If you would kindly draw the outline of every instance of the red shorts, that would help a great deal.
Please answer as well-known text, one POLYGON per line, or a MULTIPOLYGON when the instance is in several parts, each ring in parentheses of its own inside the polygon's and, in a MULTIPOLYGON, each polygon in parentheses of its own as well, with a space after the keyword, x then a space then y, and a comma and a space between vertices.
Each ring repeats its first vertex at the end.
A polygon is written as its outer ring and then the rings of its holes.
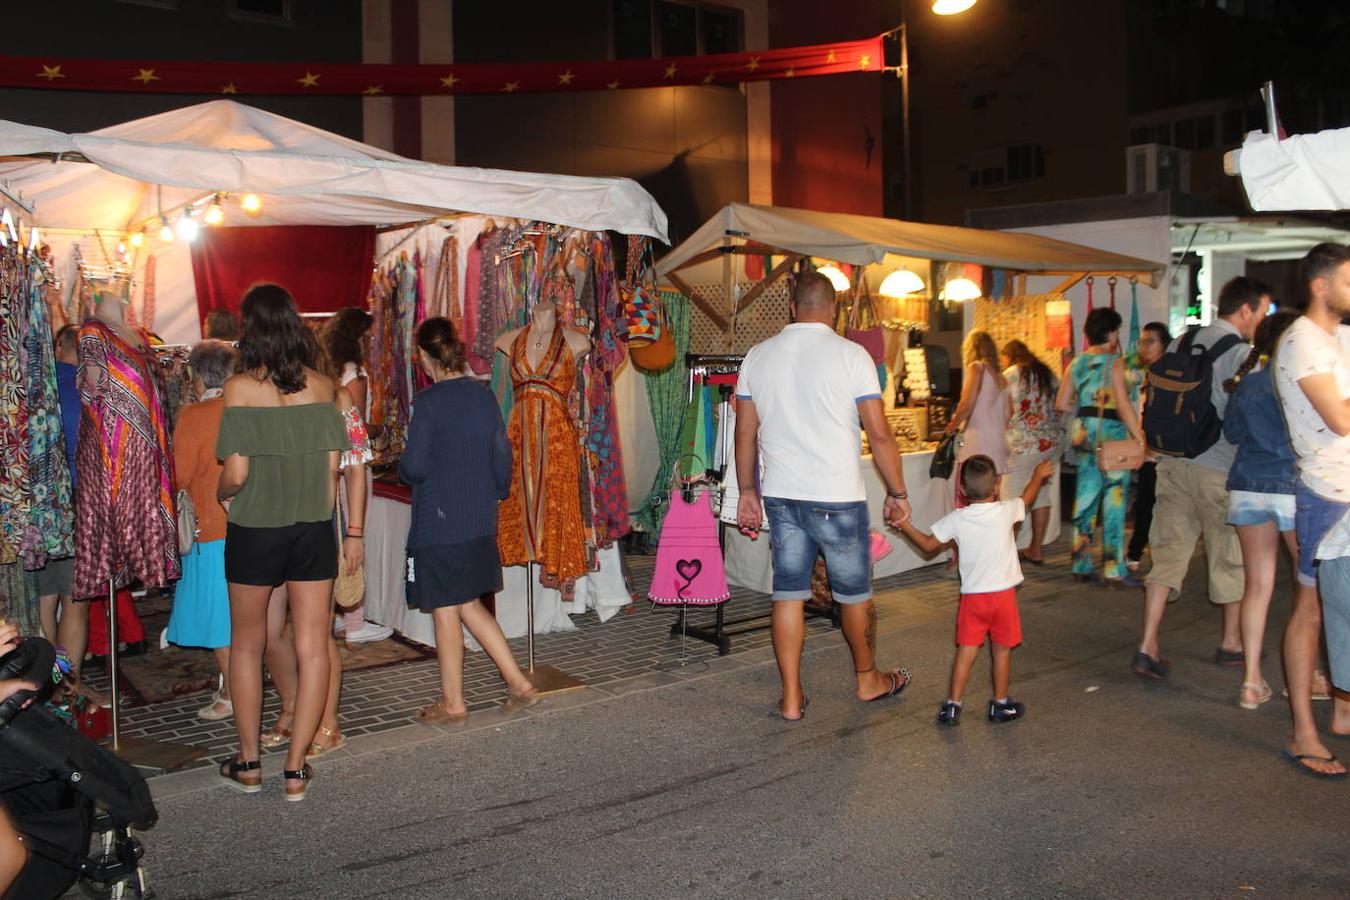
POLYGON ((987 636, 995 643, 1010 648, 1020 645, 1023 639, 1015 587, 996 592, 961 594, 957 621, 956 642, 958 646, 982 646, 987 636))

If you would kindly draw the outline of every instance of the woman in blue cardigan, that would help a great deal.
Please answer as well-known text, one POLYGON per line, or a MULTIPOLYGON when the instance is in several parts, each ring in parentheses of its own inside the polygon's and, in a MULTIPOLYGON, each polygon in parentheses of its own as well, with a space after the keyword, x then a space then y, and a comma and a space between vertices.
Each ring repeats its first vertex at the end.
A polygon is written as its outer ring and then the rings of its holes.
POLYGON ((491 392, 476 380, 465 377, 465 348, 449 319, 438 317, 422 322, 416 333, 417 360, 433 383, 418 394, 399 474, 413 488, 412 521, 407 550, 407 599, 409 606, 433 614, 443 698, 414 714, 415 721, 426 723, 462 723, 469 717, 463 691, 464 625, 492 658, 509 690, 504 708, 511 713, 538 703, 539 694, 519 667, 494 616, 482 603, 503 587, 497 541, 498 504, 509 495, 512 453, 499 409, 491 392))

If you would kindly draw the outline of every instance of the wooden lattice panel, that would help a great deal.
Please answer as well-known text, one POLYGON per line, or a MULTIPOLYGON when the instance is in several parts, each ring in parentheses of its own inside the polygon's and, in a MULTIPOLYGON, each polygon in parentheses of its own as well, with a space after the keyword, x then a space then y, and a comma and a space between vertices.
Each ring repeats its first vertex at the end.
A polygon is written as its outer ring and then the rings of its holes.
POLYGON ((1008 340, 1019 339, 1055 373, 1061 370, 1060 351, 1046 348, 1046 321, 1045 306, 1048 301, 1063 299, 1059 293, 1010 296, 998 302, 986 299, 976 301, 974 329, 988 331, 1000 351, 1008 340))
MULTIPOLYGON (((789 278, 779 277, 761 293, 751 306, 737 317, 734 336, 728 336, 704 314, 697 304, 691 304, 691 330, 690 351, 699 354, 743 354, 756 344, 777 334, 789 320, 789 278)), ((722 313, 728 309, 724 287, 720 285, 701 285, 693 288, 695 297, 722 313)), ((755 283, 743 283, 739 286, 742 297, 753 287, 755 283)))

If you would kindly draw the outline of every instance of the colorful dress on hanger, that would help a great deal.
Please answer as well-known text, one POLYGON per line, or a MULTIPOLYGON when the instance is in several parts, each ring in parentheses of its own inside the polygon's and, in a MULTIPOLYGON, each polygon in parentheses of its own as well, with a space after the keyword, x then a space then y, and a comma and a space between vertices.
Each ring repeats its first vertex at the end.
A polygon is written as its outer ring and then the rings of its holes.
POLYGON ((568 400, 576 379, 576 367, 559 322, 555 327, 546 350, 538 366, 530 366, 527 351, 529 328, 522 329, 511 345, 510 372, 514 398, 507 431, 513 451, 513 473, 510 494, 500 507, 498 541, 502 565, 522 565, 530 561, 538 562, 546 574, 561 580, 585 575, 588 567, 578 487, 580 448, 568 400))
POLYGON ((171 458, 166 423, 158 390, 145 351, 127 342, 105 323, 90 318, 81 328, 79 337, 80 385, 83 413, 76 457, 79 487, 76 499, 75 597, 105 595, 110 577, 121 587, 136 579, 147 587, 159 587, 180 576, 171 458))
POLYGON ((670 502, 661 532, 653 578, 648 597, 655 604, 680 604, 713 605, 729 599, 730 594, 725 574, 724 561, 718 537, 718 527, 713 517, 708 490, 701 491, 692 503, 685 502, 681 489, 670 493, 670 502))

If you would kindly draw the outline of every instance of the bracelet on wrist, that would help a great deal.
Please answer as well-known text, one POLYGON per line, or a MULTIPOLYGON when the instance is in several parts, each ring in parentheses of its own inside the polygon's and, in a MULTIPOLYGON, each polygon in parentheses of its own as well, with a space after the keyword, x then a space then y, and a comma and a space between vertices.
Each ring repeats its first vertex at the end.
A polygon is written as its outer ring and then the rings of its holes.
POLYGON ((889 498, 894 499, 904 500, 908 498, 908 494, 907 491, 893 491, 888 489, 885 495, 889 498))
POLYGON ((347 539, 353 539, 362 540, 364 536, 359 534, 354 534, 348 533, 346 536, 347 539))

